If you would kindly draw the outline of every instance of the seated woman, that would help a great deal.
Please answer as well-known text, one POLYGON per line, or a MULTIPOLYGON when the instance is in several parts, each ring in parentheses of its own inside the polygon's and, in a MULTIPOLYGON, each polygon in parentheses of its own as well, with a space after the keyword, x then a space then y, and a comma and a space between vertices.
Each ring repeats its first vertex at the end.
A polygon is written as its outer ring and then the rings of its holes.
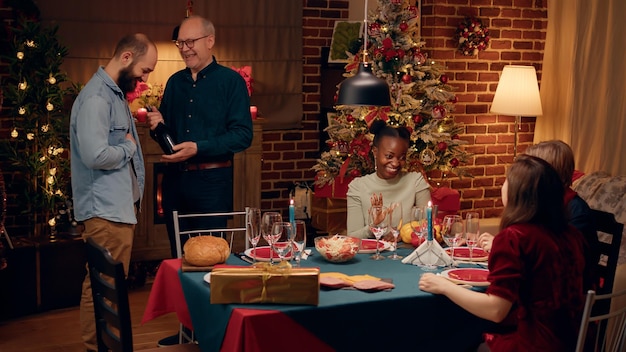
POLYGON ((380 120, 375 120, 369 131, 374 134, 372 150, 375 162, 375 173, 355 178, 349 185, 347 196, 347 231, 349 236, 364 238, 370 237, 370 232, 368 228, 368 210, 373 204, 388 205, 393 202, 398 202, 402 204, 404 222, 409 221, 412 206, 425 206, 430 199, 430 186, 420 172, 403 172, 410 140, 410 133, 405 127, 392 127, 380 120))
POLYGON ((584 240, 577 230, 568 225, 565 208, 563 202, 564 190, 557 172, 543 159, 521 154, 508 170, 506 181, 502 187, 502 201, 505 206, 502 216, 502 229, 494 239, 488 265, 490 271, 488 278, 490 284, 485 293, 469 290, 455 284, 443 277, 428 273, 422 275, 419 284, 420 290, 444 295, 461 307, 474 315, 497 323, 493 331, 485 334, 485 341, 491 351, 572 351, 575 347, 580 319, 584 303, 582 271, 584 266, 584 240))
MULTIPOLYGON (((538 143, 527 148, 524 154, 534 156, 542 159, 548 162, 558 173, 565 191, 564 196, 564 202, 568 214, 569 224, 579 230, 583 235, 587 244, 585 252, 586 263, 585 270, 585 281, 583 289, 585 293, 590 289, 595 289, 597 283, 597 279, 595 273, 595 269, 600 258, 599 243, 592 213, 587 203, 570 188, 575 166, 574 155, 569 145, 560 140, 551 140, 538 143)), ((493 234, 485 233, 479 237, 478 242, 486 251, 490 250, 493 239, 493 234)))

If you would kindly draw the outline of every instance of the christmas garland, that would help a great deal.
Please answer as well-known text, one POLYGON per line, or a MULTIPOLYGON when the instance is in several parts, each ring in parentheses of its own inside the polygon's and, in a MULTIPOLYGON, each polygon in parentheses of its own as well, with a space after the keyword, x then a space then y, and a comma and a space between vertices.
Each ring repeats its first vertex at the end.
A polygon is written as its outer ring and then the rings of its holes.
POLYGON ((475 56, 481 51, 486 49, 490 39, 488 27, 484 27, 482 22, 479 18, 473 17, 465 17, 463 21, 459 25, 455 37, 458 41, 458 49, 464 56, 475 56))

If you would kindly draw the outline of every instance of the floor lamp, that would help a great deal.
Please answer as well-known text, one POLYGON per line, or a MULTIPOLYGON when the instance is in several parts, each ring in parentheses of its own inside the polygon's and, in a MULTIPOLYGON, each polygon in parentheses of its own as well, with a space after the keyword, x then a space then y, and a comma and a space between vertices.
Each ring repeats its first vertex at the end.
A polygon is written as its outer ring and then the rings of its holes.
POLYGON ((515 116, 514 157, 517 155, 518 137, 519 126, 521 117, 542 116, 542 109, 536 72, 534 66, 525 66, 509 65, 504 67, 496 91, 491 108, 489 112, 504 115, 515 116))

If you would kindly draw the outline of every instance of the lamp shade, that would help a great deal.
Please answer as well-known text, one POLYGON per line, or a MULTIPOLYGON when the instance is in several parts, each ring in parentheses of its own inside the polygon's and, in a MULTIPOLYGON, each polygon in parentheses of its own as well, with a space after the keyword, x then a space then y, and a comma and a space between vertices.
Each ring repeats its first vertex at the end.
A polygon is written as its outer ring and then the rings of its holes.
POLYGON ((504 67, 496 91, 491 107, 490 112, 500 114, 514 116, 542 116, 542 109, 535 67, 531 66, 523 66, 509 65, 504 67))
POLYGON ((339 89, 337 103, 339 105, 355 105, 378 106, 391 106, 389 87, 385 80, 379 78, 374 75, 371 68, 370 63, 364 62, 360 62, 357 73, 353 76, 346 79, 340 84, 339 89))

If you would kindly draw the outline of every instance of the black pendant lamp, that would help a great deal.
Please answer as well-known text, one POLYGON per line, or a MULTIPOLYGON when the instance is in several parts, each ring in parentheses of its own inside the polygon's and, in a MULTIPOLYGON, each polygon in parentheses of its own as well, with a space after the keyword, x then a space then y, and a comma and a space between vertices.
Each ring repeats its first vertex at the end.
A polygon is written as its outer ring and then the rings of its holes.
POLYGON ((354 105, 377 106, 391 106, 389 86, 386 81, 374 75, 372 71, 371 63, 367 63, 367 34, 368 30, 367 15, 368 7, 367 0, 365 0, 364 38, 363 45, 363 61, 359 65, 357 73, 353 76, 346 79, 340 84, 337 101, 337 105, 354 105))

